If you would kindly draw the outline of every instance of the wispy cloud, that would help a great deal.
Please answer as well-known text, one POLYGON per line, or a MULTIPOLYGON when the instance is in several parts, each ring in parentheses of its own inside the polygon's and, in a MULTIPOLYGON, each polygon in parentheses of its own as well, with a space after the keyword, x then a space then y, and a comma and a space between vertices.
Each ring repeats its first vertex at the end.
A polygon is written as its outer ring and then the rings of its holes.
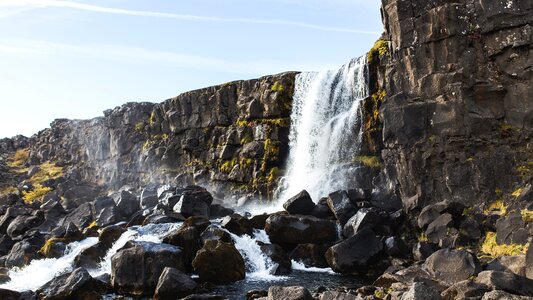
POLYGON ((289 70, 297 70, 301 71, 312 70, 334 69, 336 66, 329 64, 318 64, 314 62, 291 62, 269 61, 234 61, 210 57, 164 51, 158 50, 124 46, 91 44, 85 45, 76 45, 33 40, 0 40, 0 53, 20 58, 46 58, 53 56, 62 58, 71 57, 82 59, 90 59, 107 60, 132 64, 140 64, 193 69, 201 69, 231 73, 237 73, 254 75, 267 74, 289 70))
POLYGON ((0 0, 0 7, 31 7, 35 8, 44 7, 57 7, 120 15, 136 16, 143 17, 164 18, 175 19, 184 21, 203 22, 234 23, 252 24, 275 25, 287 26, 304 28, 314 30, 334 32, 340 32, 358 34, 369 34, 371 35, 380 34, 380 32, 362 30, 349 28, 330 26, 326 26, 297 21, 276 19, 233 18, 180 14, 160 12, 134 10, 106 7, 76 2, 60 0, 0 0))

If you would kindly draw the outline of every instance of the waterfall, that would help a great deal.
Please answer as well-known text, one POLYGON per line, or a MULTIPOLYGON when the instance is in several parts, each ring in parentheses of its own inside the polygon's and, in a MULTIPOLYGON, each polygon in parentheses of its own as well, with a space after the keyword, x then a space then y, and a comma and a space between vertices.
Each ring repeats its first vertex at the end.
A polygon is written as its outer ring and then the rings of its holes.
POLYGON ((361 100, 368 96, 366 56, 352 60, 337 71, 308 72, 297 75, 293 100, 293 109, 291 117, 290 148, 286 177, 282 179, 278 192, 278 199, 283 201, 299 192, 303 189, 307 190, 315 202, 321 197, 327 196, 331 192, 352 187, 356 168, 354 160, 360 149, 362 134, 361 113, 360 108, 361 100))

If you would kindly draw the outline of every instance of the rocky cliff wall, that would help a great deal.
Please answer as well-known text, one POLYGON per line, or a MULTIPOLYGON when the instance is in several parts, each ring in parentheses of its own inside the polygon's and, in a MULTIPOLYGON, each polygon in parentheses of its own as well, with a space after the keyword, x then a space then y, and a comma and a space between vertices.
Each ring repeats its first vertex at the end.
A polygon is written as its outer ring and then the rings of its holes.
POLYGON ((29 165, 37 165, 50 161, 77 171, 83 180, 116 189, 124 185, 130 185, 136 188, 150 183, 199 184, 211 187, 221 199, 235 192, 240 194, 253 193, 268 197, 274 186, 287 153, 288 138, 295 73, 284 73, 254 80, 238 81, 185 93, 158 104, 148 103, 130 103, 104 112, 104 116, 90 120, 55 120, 49 128, 30 138, 29 165))
POLYGON ((381 155, 386 166, 382 174, 400 193, 405 208, 412 209, 443 200, 454 200, 469 205, 484 205, 497 200, 513 201, 529 188, 533 172, 533 96, 533 1, 464 0, 460 1, 382 0, 382 11, 385 33, 369 54, 371 74, 372 99, 366 101, 367 122, 365 151, 381 155))

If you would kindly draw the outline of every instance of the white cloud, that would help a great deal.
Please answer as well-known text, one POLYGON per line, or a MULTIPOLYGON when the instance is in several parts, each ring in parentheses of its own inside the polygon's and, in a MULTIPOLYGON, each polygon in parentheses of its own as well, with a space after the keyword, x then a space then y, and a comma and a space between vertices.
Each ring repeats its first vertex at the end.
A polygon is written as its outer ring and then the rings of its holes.
POLYGON ((260 24, 269 25, 279 25, 297 27, 321 31, 340 32, 359 34, 372 34, 370 35, 380 34, 380 32, 369 31, 356 29, 330 26, 325 26, 296 21, 275 19, 232 18, 194 15, 179 14, 159 12, 134 10, 123 9, 106 7, 76 2, 60 0, 0 0, 0 7, 29 7, 33 8, 48 7, 57 7, 81 10, 104 13, 113 14, 133 16, 175 19, 185 21, 207 22, 230 23, 260 24))
POLYGON ((112 45, 75 45, 33 40, 0 40, 0 52, 14 57, 25 58, 39 58, 52 56, 63 57, 71 57, 85 59, 94 59, 107 60, 137 64, 158 65, 194 69, 202 69, 227 72, 229 73, 258 74, 267 74, 289 70, 296 70, 300 71, 311 70, 336 69, 334 65, 301 62, 300 63, 271 61, 233 61, 210 57, 141 48, 112 45))

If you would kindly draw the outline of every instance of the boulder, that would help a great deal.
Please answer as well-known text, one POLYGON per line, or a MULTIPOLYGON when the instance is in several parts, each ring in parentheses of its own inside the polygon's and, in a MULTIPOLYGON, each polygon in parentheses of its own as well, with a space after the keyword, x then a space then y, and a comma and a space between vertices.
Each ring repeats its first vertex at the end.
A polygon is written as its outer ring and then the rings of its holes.
POLYGON ((424 264, 425 269, 436 279, 451 285, 460 281, 465 280, 479 273, 481 269, 479 262, 475 256, 468 252, 463 250, 459 250, 441 249, 429 256, 424 264))
POLYGON ((328 196, 327 203, 330 209, 333 213, 336 218, 343 227, 349 219, 356 213, 358 209, 356 205, 351 202, 346 191, 338 191, 333 193, 328 196))
POLYGON ((235 234, 240 236, 245 235, 252 235, 253 231, 252 225, 249 219, 240 215, 236 213, 231 215, 224 217, 222 221, 221 226, 227 230, 235 234))
POLYGON ((350 218, 346 223, 343 228, 343 235, 346 237, 350 237, 362 230, 366 228, 373 229, 377 225, 384 221, 387 215, 377 208, 362 208, 357 211, 357 213, 350 218))
POLYGON ((193 226, 197 228, 198 232, 202 232, 212 223, 206 217, 202 216, 192 216, 194 217, 189 217, 183 222, 182 227, 191 226, 193 226))
POLYGON ((311 214, 315 206, 315 204, 306 190, 301 191, 301 192, 287 200, 283 205, 284 209, 290 214, 298 214, 307 215, 311 214))
POLYGON ((524 254, 519 256, 506 256, 498 257, 489 262, 485 267, 485 270, 492 270, 496 271, 509 272, 521 276, 526 276, 526 258, 524 254))
POLYGON ((531 300, 531 297, 525 296, 514 295, 503 291, 497 290, 496 290, 489 292, 485 293, 481 299, 484 300, 531 300))
POLYGON ((385 239, 384 245, 385 247, 385 252, 389 257, 403 258, 407 257, 409 254, 409 250, 406 244, 401 238, 394 236, 385 239))
POLYGON ((341 292, 333 291, 324 291, 320 296, 319 300, 360 300, 361 298, 356 295, 341 292))
POLYGON ((272 269, 271 274, 276 275, 284 275, 292 273, 291 261, 284 249, 278 245, 272 244, 267 244, 261 243, 260 246, 261 251, 268 257, 269 257, 276 266, 272 269))
POLYGON ((515 294, 533 297, 533 280, 507 272, 494 271, 490 270, 491 271, 486 271, 480 272, 475 280, 476 283, 485 285, 492 289, 497 290, 502 290, 510 293, 515 294))
POLYGON ((201 233, 200 237, 201 245, 205 244, 206 241, 211 240, 220 240, 227 243, 233 243, 233 240, 230 234, 226 231, 222 229, 215 225, 210 225, 201 233))
POLYGON ((140 202, 141 209, 146 209, 154 207, 158 204, 159 201, 158 196, 158 186, 155 184, 149 184, 141 191, 140 202))
POLYGON ((353 236, 329 248, 325 255, 326 260, 333 271, 340 273, 354 273, 352 272, 366 273, 366 268, 381 255, 383 244, 381 240, 376 236, 372 230, 368 229, 364 229, 353 236))
POLYGON ((319 218, 327 218, 334 217, 334 215, 330 208, 329 208, 327 200, 329 198, 325 197, 320 199, 313 209, 311 213, 311 215, 316 217, 319 218))
POLYGON ((401 300, 435 300, 442 299, 440 294, 433 288, 421 282, 414 282, 409 289, 409 290, 402 295, 401 300))
POLYGON ((111 225, 102 229, 99 235, 99 242, 109 248, 115 243, 126 230, 121 226, 117 225, 111 225))
POLYGON ((525 260, 525 276, 530 279, 533 279, 533 247, 529 247, 526 253, 525 260))
POLYGON ((45 284, 37 290, 37 293, 41 299, 57 300, 64 299, 100 299, 101 294, 105 292, 105 288, 100 281, 93 279, 87 271, 82 268, 77 268, 79 269, 58 276, 45 284))
POLYGON ((521 211, 508 213, 510 214, 497 220, 496 225, 496 242, 499 244, 527 244, 529 236, 529 231, 526 227, 526 224, 522 218, 521 211))
POLYGON ((195 257, 197 252, 201 247, 199 234, 197 228, 193 226, 183 226, 181 227, 164 238, 162 242, 181 247, 183 249, 185 269, 188 271, 192 271, 192 262, 195 257))
POLYGON ((447 237, 452 234, 456 233, 458 231, 453 227, 454 223, 452 217, 452 215, 448 213, 444 213, 438 217, 432 222, 428 226, 425 233, 429 241, 435 243, 439 243, 443 239, 447 237))
POLYGON ((412 255, 413 253, 413 258, 418 261, 424 261, 432 254, 439 249, 433 244, 425 242, 418 242, 413 246, 412 255))
POLYGON ((108 248, 100 242, 97 243, 83 250, 75 257, 74 262, 74 266, 78 267, 90 269, 97 269, 105 256, 107 252, 108 248))
POLYGON ((311 294, 305 287, 299 286, 290 286, 286 287, 278 286, 271 286, 268 291, 267 300, 314 300, 311 294))
POLYGON ((306 267, 310 267, 325 268, 329 266, 325 258, 325 254, 328 249, 331 245, 323 244, 298 244, 292 251, 290 255, 291 259, 298 262, 302 262, 306 267))
POLYGON ((0 234, 0 256, 3 256, 9 253, 11 249, 15 243, 9 236, 0 234))
POLYGON ((71 209, 76 207, 84 203, 90 202, 94 200, 97 195, 97 190, 91 186, 85 185, 76 185, 78 186, 73 186, 67 189, 63 194, 62 203, 65 209, 71 209))
POLYGON ((0 289, 0 299, 5 300, 18 300, 20 299, 21 295, 19 292, 6 289, 0 289))
POLYGON ((202 216, 209 217, 209 210, 212 203, 213 199, 212 195, 205 189, 201 187, 197 186, 189 186, 183 189, 178 189, 177 194, 181 196, 179 200, 173 207, 174 212, 180 213, 186 217, 195 216, 202 216))
POLYGON ((268 219, 269 215, 265 213, 264 214, 252 216, 250 219, 252 226, 255 229, 263 230, 265 228, 266 220, 268 219))
POLYGON ((116 204, 117 212, 119 215, 119 219, 125 221, 130 220, 135 213, 140 210, 140 204, 136 196, 131 193, 127 191, 123 190, 117 195, 115 195, 114 199, 116 204))
POLYGON ((82 229, 87 227, 91 224, 94 219, 93 211, 94 209, 92 203, 84 203, 70 211, 63 222, 65 224, 73 223, 78 229, 82 229))
POLYGON ((453 216, 459 216, 462 214, 464 207, 462 204, 456 202, 440 201, 442 202, 435 203, 427 206, 423 208, 419 215, 417 219, 418 226, 423 229, 436 219, 443 213, 448 213, 453 216))
POLYGON ((123 249, 118 251, 111 259, 111 282, 114 288, 118 291, 134 295, 153 295, 160 276, 166 267, 172 267, 184 272, 184 257, 182 249, 176 246, 162 243, 158 244, 147 242, 135 242, 126 245, 123 249))
POLYGON ((200 279, 211 282, 224 284, 244 279, 245 277, 245 264, 242 256, 233 244, 223 242, 219 240, 217 241, 207 241, 202 248, 198 252, 192 263, 195 272, 199 275, 200 279))
POLYGON ((230 215, 234 213, 234 210, 230 209, 218 204, 212 204, 210 208, 210 217, 213 218, 222 218, 230 215))
POLYGON ((474 282, 470 280, 465 280, 454 284, 442 292, 441 295, 443 299, 452 300, 456 299, 477 298, 482 297, 485 293, 489 291, 488 286, 474 282))
POLYGON ((38 252, 44 243, 43 239, 42 243, 36 244, 31 243, 29 240, 23 240, 14 244, 14 245, 8 254, 5 261, 5 266, 10 268, 15 267, 21 267, 30 263, 34 259, 39 257, 38 252))
POLYGON ((265 230, 269 237, 272 243, 279 244, 299 244, 312 243, 316 244, 331 243, 337 240, 337 228, 335 223, 331 221, 317 218, 310 216, 274 214, 266 220, 265 226, 265 230))
POLYGON ((176 300, 174 299, 185 297, 193 293, 197 286, 196 282, 187 275, 175 268, 167 267, 163 271, 159 278, 158 283, 156 287, 154 298, 156 300, 176 300))
POLYGON ((44 219, 44 215, 41 211, 37 211, 32 215, 28 216, 26 215, 22 215, 18 216, 14 219, 12 221, 9 225, 6 232, 12 238, 18 237, 23 234, 30 229, 37 227, 43 223, 44 219))

